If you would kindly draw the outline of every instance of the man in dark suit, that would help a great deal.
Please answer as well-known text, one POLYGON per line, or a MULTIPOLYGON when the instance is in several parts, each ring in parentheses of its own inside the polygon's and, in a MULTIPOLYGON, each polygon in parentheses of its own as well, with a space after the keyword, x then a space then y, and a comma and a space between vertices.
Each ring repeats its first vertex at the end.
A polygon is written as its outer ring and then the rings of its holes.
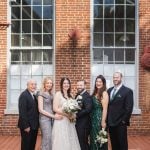
POLYGON ((109 100, 108 115, 108 125, 109 129, 110 137, 112 148, 112 150, 128 150, 127 131, 127 126, 129 126, 129 121, 132 113, 133 107, 133 91, 129 88, 125 87, 122 83, 122 74, 119 72, 115 72, 113 76, 113 79, 114 87, 111 87, 108 91, 110 102, 109 100))
POLYGON ((76 96, 76 98, 81 108, 81 110, 79 110, 77 114, 76 127, 77 132, 80 145, 81 149, 82 150, 89 150, 88 138, 90 131, 91 122, 90 119, 90 115, 92 108, 92 101, 91 97, 88 92, 87 92, 85 88, 85 84, 86 84, 84 80, 81 80, 77 82, 77 92, 78 92, 76 96))
POLYGON ((36 89, 36 82, 32 79, 27 82, 27 89, 21 93, 21 94, 19 98, 19 114, 18 127, 20 128, 21 138, 21 150, 34 150, 35 148, 35 147, 37 136, 39 124, 39 117, 37 101, 36 96, 35 98, 34 93, 36 89))

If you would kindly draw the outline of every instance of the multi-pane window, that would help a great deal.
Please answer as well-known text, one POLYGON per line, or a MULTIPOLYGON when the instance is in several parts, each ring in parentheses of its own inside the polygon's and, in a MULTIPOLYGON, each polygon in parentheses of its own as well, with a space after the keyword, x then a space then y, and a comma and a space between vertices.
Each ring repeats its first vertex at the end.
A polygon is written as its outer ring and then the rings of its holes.
POLYGON ((133 0, 93 0, 93 17, 92 26, 93 30, 92 34, 93 56, 92 73, 92 77, 93 85, 95 79, 98 74, 102 74, 106 77, 107 81, 107 85, 108 87, 112 86, 112 76, 115 71, 119 71, 123 73, 124 79, 123 83, 133 89, 134 93, 135 101, 135 108, 138 108, 138 104, 136 100, 137 80, 137 69, 136 71, 137 65, 137 42, 136 36, 138 35, 136 29, 137 23, 137 1, 133 0))
POLYGON ((54 19, 53 15, 54 9, 52 0, 13 0, 10 2, 11 14, 11 38, 10 55, 11 53, 10 62, 10 71, 9 78, 10 84, 9 88, 8 109, 17 109, 18 97, 22 91, 26 88, 26 83, 28 79, 32 78, 36 80, 38 84, 38 89, 44 76, 53 76, 53 49, 54 29, 53 25, 54 19))

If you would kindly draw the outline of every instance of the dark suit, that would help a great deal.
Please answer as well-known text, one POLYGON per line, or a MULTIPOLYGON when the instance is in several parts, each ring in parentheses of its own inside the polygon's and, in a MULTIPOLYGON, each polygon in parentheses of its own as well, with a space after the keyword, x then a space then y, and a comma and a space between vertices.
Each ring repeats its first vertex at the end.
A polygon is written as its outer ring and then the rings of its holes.
POLYGON ((81 93, 82 98, 81 100, 82 108, 77 114, 76 128, 77 132, 80 145, 81 149, 82 150, 89 150, 88 138, 90 131, 91 123, 90 119, 90 115, 92 108, 92 101, 91 97, 87 91, 85 91, 82 95, 81 93))
POLYGON ((35 97, 33 98, 28 90, 24 90, 26 91, 22 92, 19 98, 19 114, 18 127, 20 128, 21 136, 21 150, 34 150, 36 142, 37 135, 39 124, 39 115, 38 110, 37 99, 35 97), (27 128, 30 127, 30 132, 28 133, 23 130, 27 128))
MULTIPOLYGON (((112 101, 110 97, 109 99, 110 99, 109 103, 108 112, 108 124, 110 135, 111 142, 112 148, 112 150, 128 150, 127 133, 127 127, 130 123, 130 120, 129 122, 132 113, 133 107, 133 92, 132 90, 128 88, 123 85, 122 85, 120 89, 118 90, 113 99, 112 101)), ((113 87, 109 89, 108 90, 109 98, 111 94, 111 92, 113 89, 113 87)))

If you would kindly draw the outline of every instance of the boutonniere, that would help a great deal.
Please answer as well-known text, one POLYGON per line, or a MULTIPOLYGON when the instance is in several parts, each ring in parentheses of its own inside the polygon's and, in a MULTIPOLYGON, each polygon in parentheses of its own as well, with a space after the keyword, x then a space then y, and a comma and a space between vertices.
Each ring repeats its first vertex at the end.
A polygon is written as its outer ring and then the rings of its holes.
POLYGON ((82 99, 82 97, 83 96, 79 95, 78 94, 77 99, 82 99))
POLYGON ((82 101, 83 97, 80 95, 78 95, 76 99, 78 103, 78 104, 82 109, 83 104, 82 101))
POLYGON ((121 98, 121 95, 119 94, 118 93, 116 97, 121 98))

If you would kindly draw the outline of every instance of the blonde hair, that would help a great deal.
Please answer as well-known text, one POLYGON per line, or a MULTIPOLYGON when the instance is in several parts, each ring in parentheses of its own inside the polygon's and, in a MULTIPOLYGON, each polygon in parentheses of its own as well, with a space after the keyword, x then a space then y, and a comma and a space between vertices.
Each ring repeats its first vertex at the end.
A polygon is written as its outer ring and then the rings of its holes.
POLYGON ((45 85, 47 81, 51 80, 52 82, 52 88, 48 91, 51 96, 52 94, 53 83, 53 79, 52 81, 51 77, 45 77, 42 82, 41 91, 41 92, 45 92, 45 85))

